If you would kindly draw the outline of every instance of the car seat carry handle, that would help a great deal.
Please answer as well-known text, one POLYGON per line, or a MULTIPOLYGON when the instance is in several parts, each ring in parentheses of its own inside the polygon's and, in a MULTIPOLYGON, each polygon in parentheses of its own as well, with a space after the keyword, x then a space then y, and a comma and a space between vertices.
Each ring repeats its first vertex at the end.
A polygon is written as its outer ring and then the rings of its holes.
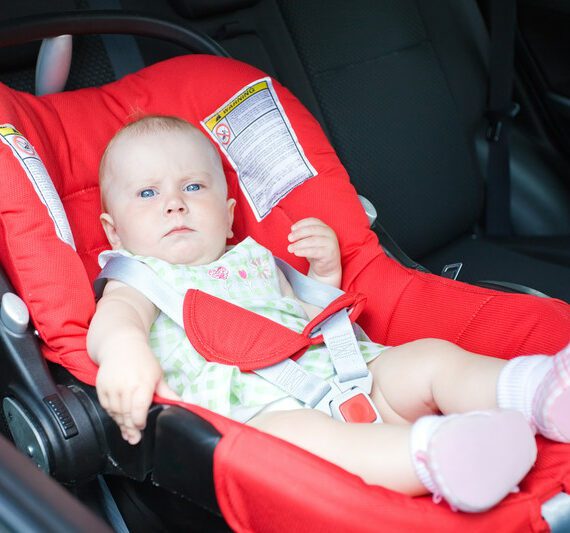
POLYGON ((107 34, 134 35, 159 39, 175 44, 193 53, 201 53, 224 57, 230 57, 229 53, 217 42, 200 31, 178 24, 170 20, 142 14, 136 11, 109 9, 100 9, 85 11, 66 11, 55 13, 44 13, 37 15, 26 16, 0 22, 0 47, 23 44, 33 41, 66 34, 78 35, 107 34))
POLYGON ((68 34, 49 38, 43 40, 38 57, 36 66, 35 85, 35 93, 37 96, 59 92, 64 89, 69 75, 71 65, 73 44, 72 36, 68 34))

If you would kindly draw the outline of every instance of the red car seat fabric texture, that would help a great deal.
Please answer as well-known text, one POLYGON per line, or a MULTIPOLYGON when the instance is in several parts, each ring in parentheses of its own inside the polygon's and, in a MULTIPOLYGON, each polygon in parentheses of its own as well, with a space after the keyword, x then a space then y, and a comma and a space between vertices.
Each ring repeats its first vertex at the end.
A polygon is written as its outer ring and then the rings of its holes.
MULTIPOLYGON (((205 56, 186 56, 159 63, 103 87, 39 97, 17 92, 0 84, 0 123, 11 123, 39 153, 59 194, 73 233, 77 252, 55 234, 54 223, 13 151, 6 143, 0 143, 0 171, 4 185, 0 201, 0 260, 16 290, 27 303, 47 359, 61 364, 82 381, 94 385, 97 370, 84 349, 87 328, 95 307, 92 283, 98 273, 97 254, 109 247, 99 223, 98 164, 107 143, 122 125, 145 114, 177 115, 197 125, 243 88, 266 75, 252 67, 230 59, 205 56)), ((308 216, 320 217, 336 231, 340 242, 344 272, 343 289, 364 294, 368 302, 358 321, 373 340, 390 346, 426 336, 451 340, 470 350, 504 358, 529 353, 554 353, 570 342, 570 306, 561 301, 496 292, 404 268, 384 254, 358 200, 348 176, 317 122, 288 90, 275 81, 273 85, 298 140, 317 175, 291 190, 259 223, 241 189, 233 166, 222 155, 230 196, 237 199, 234 233, 236 242, 249 235, 304 273, 308 263, 287 253, 287 235, 292 223, 308 216)), ((357 477, 291 445, 196 406, 181 404, 207 419, 224 435, 215 451, 214 475, 219 504, 229 525, 237 531, 405 531, 420 528, 424 531, 484 530, 547 531, 547 527, 540 515, 540 503, 561 490, 570 490, 570 447, 541 440, 538 464, 521 485, 521 490, 491 511, 476 515, 453 513, 446 504, 434 505, 429 498, 411 498, 382 488, 368 486, 357 477)))
POLYGON ((274 365, 288 358, 296 360, 304 354, 310 345, 321 344, 325 341, 322 334, 311 336, 314 329, 328 318, 342 309, 353 311, 348 315, 351 322, 356 320, 365 303, 364 295, 346 293, 333 301, 318 315, 308 323, 300 334, 270 319, 199 290, 189 289, 185 295, 183 307, 184 328, 193 347, 208 361, 237 366, 241 371, 250 371, 274 365))

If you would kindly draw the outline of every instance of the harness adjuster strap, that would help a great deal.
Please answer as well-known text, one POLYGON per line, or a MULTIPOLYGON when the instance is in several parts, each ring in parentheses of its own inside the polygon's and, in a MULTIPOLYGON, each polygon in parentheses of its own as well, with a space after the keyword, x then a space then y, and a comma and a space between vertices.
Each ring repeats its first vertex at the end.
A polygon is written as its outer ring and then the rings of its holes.
POLYGON ((340 383, 347 382, 352 382, 357 379, 366 378, 369 374, 368 368, 360 350, 351 321, 350 320, 346 309, 342 309, 331 316, 324 322, 320 326, 324 342, 329 352, 337 376, 340 383))
POLYGON ((313 408, 332 392, 332 387, 328 382, 315 375, 308 373, 302 366, 290 359, 284 359, 283 361, 264 368, 253 370, 253 372, 280 388, 291 396, 299 400, 308 407, 313 408))
POLYGON ((254 372, 283 390, 293 397, 302 402, 306 407, 320 410, 339 421, 355 423, 382 423, 381 417, 369 395, 372 385, 372 374, 368 371, 365 377, 341 383, 338 376, 330 383, 308 372, 297 363, 287 358, 281 362, 265 368, 254 370, 254 372))

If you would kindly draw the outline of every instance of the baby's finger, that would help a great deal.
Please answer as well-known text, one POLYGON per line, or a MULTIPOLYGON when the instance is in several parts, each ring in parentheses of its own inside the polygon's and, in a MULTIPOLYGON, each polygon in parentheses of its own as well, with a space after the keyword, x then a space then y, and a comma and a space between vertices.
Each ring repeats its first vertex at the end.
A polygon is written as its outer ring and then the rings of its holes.
POLYGON ((329 239, 322 236, 310 236, 296 241, 288 246, 288 251, 296 255, 304 257, 318 257, 330 253, 331 247, 329 239))
POLYGON ((153 394, 154 392, 152 387, 146 386, 139 386, 134 392, 132 396, 130 409, 132 426, 138 429, 143 429, 146 425, 146 421, 149 407, 152 401, 153 394))
POLYGON ((328 227, 323 221, 317 218, 313 217, 307 217, 296 222, 291 226, 291 230, 294 230, 302 228, 308 226, 312 226, 314 225, 328 227))
POLYGON ((142 438, 142 434, 140 430, 131 430, 131 434, 130 432, 127 440, 128 440, 129 444, 134 445, 138 444, 142 438))
POLYGON ((109 413, 110 401, 109 395, 107 390, 102 388, 102 387, 97 386, 96 388, 97 392, 97 395, 102 408, 109 413))
POLYGON ((107 411, 113 419, 119 426, 123 425, 124 421, 124 414, 122 408, 122 394, 118 393, 109 393, 109 402, 107 411))
POLYGON ((180 401, 182 399, 177 393, 172 390, 163 378, 159 382, 156 390, 156 394, 164 398, 176 401, 180 401))
POLYGON ((318 236, 325 237, 331 240, 335 238, 334 232, 328 226, 320 225, 306 225, 298 228, 292 229, 288 236, 288 241, 293 242, 305 238, 313 236, 318 236))
POLYGON ((122 438, 128 442, 132 445, 137 444, 141 440, 142 434, 138 429, 126 428, 122 427, 121 432, 122 438))
POLYGON ((111 416, 115 423, 120 427, 125 427, 124 424, 124 416, 121 414, 123 413, 113 413, 115 414, 111 414, 111 416))
POLYGON ((322 249, 318 247, 301 247, 303 248, 289 250, 290 252, 297 257, 301 257, 310 260, 318 260, 321 258, 326 257, 322 249))
POLYGON ((109 392, 107 399, 107 412, 114 418, 122 414, 121 411, 121 394, 116 392, 109 392))
POLYGON ((107 411, 109 411, 111 406, 111 394, 109 386, 102 373, 103 372, 98 372, 96 380, 96 388, 97 396, 102 407, 107 411))
POLYGON ((122 418, 121 423, 123 427, 127 428, 127 430, 135 428, 132 418, 132 399, 134 394, 136 390, 129 388, 128 390, 124 390, 121 399, 120 411, 120 415, 122 418))

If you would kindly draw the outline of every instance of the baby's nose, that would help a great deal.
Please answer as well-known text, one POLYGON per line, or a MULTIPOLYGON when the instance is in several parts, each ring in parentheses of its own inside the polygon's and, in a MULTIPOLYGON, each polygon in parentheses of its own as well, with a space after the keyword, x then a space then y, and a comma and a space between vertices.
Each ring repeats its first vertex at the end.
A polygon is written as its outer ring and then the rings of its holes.
POLYGON ((165 210, 167 214, 184 213, 188 210, 183 200, 176 195, 174 195, 170 198, 169 198, 165 205, 165 210))
POLYGON ((178 213, 182 213, 186 212, 186 209, 184 205, 182 204, 180 204, 176 206, 168 206, 166 210, 167 214, 178 213))

